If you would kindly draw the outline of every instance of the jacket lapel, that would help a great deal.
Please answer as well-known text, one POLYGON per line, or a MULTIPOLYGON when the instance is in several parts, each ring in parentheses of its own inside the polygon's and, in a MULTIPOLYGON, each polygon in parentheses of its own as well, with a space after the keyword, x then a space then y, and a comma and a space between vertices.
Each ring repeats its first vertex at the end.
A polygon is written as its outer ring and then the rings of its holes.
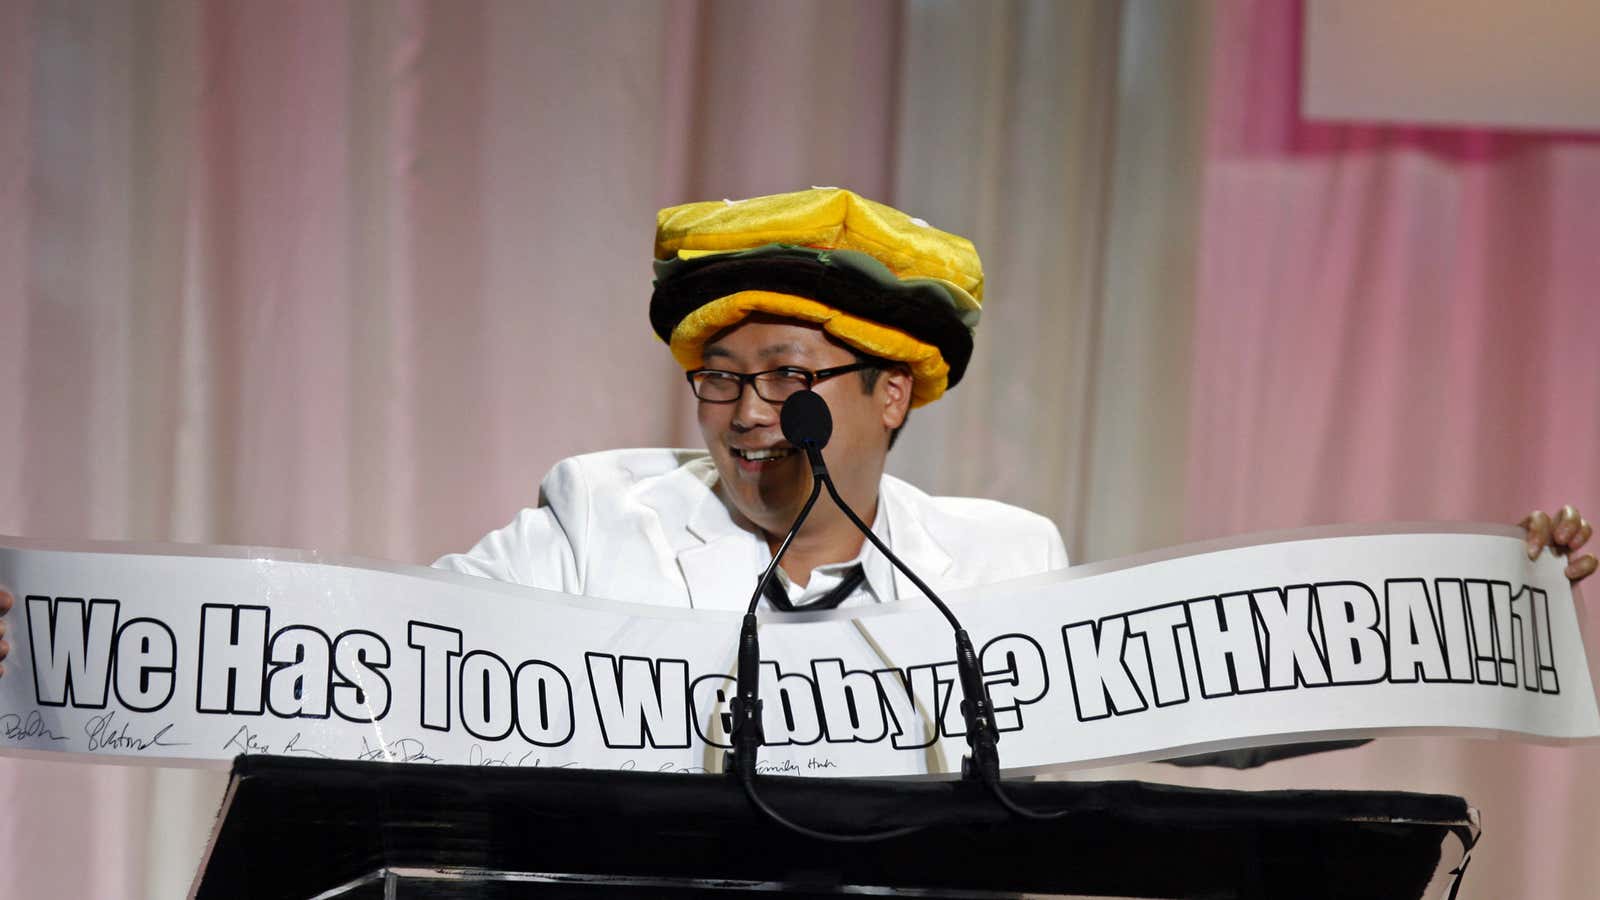
POLYGON ((702 491, 696 507, 691 511, 684 528, 691 539, 677 554, 677 561, 687 587, 692 606, 699 609, 742 610, 746 607, 765 559, 764 548, 753 534, 739 526, 713 489, 702 491))
MULTIPOLYGON (((932 588, 941 594, 951 588, 947 576, 954 560, 927 529, 922 511, 917 509, 911 491, 902 489, 904 484, 886 476, 881 483, 880 500, 884 505, 890 538, 889 545, 905 564, 932 588)), ((915 601, 923 599, 922 592, 897 567, 894 572, 896 599, 902 601, 915 601)))

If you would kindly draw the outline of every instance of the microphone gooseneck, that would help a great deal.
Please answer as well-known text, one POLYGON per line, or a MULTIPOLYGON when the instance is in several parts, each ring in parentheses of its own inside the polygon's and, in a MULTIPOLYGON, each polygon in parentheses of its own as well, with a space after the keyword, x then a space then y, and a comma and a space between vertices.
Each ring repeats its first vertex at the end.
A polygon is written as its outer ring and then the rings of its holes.
POLYGON ((966 724, 966 737, 971 754, 963 760, 963 778, 974 779, 999 779, 998 731, 983 680, 980 662, 969 636, 950 609, 925 582, 907 567, 872 531, 841 496, 827 470, 820 451, 832 436, 832 413, 820 395, 808 390, 793 394, 782 407, 780 421, 786 441, 807 453, 814 475, 813 498, 818 484, 825 486, 834 502, 858 530, 929 598, 950 623, 955 635, 957 664, 963 699, 960 707, 966 724))
POLYGON ((878 538, 841 497, 831 479, 824 477, 823 482, 836 505, 866 538, 876 548, 928 598, 949 622, 954 632, 958 678, 963 697, 959 707, 963 717, 970 754, 963 759, 962 776, 968 780, 999 781, 998 729, 983 678, 978 656, 969 636, 947 604, 914 572, 908 567, 878 538))
MULTIPOLYGON (((1037 820, 1055 819, 1065 815, 1066 811, 1044 812, 1023 808, 1006 795, 1001 782, 998 748, 999 733, 991 701, 984 683, 980 660, 969 635, 944 601, 885 545, 842 498, 821 461, 819 448, 812 461, 813 469, 835 503, 855 527, 902 573, 928 598, 950 623, 954 632, 958 678, 963 697, 960 706, 970 753, 962 759, 962 780, 979 781, 986 785, 1002 806, 1019 817, 1037 820)), ((831 435, 831 415, 820 397, 813 395, 796 414, 796 436, 785 436, 799 447, 803 445, 794 437, 806 437, 798 425, 818 418, 817 406, 828 423, 831 435)))
POLYGON ((832 419, 825 402, 813 392, 802 391, 788 398, 781 410, 780 422, 786 440, 805 451, 812 464, 814 477, 810 495, 756 584, 741 626, 736 669, 736 694, 730 704, 732 723, 730 735, 733 748, 725 757, 725 772, 743 778, 753 778, 759 749, 764 741, 759 684, 760 654, 756 610, 784 555, 814 507, 823 486, 826 470, 821 463, 820 450, 831 437, 832 419), (821 466, 822 477, 815 475, 821 466))
POLYGON ((760 658, 756 609, 785 552, 811 512, 823 487, 847 518, 890 562, 922 591, 950 623, 954 631, 958 677, 963 696, 960 709, 964 719, 970 754, 963 758, 962 778, 983 782, 1003 806, 1015 814, 1032 819, 1056 818, 1065 812, 1048 814, 1022 808, 1005 795, 999 774, 998 729, 983 678, 980 660, 969 636, 947 605, 874 534, 839 494, 820 453, 832 436, 832 414, 820 396, 809 390, 790 395, 781 409, 780 422, 786 441, 806 454, 814 478, 811 493, 756 585, 741 627, 736 672, 736 694, 730 703, 732 716, 731 749, 725 759, 725 772, 739 779, 750 802, 771 820, 796 833, 818 840, 859 843, 904 837, 923 829, 921 825, 868 833, 846 834, 817 831, 789 820, 760 797, 756 787, 757 754, 765 739, 761 720, 763 706, 759 698, 760 658))
POLYGON ((809 497, 757 583, 741 625, 736 668, 736 696, 730 701, 732 749, 725 756, 724 771, 739 780, 750 802, 772 821, 800 835, 823 841, 854 843, 872 842, 908 836, 923 829, 920 825, 867 833, 843 834, 814 830, 790 820, 768 804, 756 790, 757 757, 765 736, 762 721, 763 704, 759 698, 760 657, 756 608, 787 549, 813 509, 824 485, 832 486, 820 453, 832 435, 832 418, 825 402, 811 391, 802 391, 785 400, 780 419, 785 439, 805 452, 812 467, 813 483, 809 497))
POLYGON ((813 488, 804 506, 757 583, 742 623, 737 654, 736 677, 736 695, 730 703, 731 725, 730 737, 733 749, 726 754, 724 770, 728 773, 745 779, 753 778, 759 749, 764 741, 762 721, 762 704, 759 698, 759 676, 760 656, 756 610, 767 585, 772 579, 784 554, 810 513, 820 495, 822 480, 814 479, 813 488))

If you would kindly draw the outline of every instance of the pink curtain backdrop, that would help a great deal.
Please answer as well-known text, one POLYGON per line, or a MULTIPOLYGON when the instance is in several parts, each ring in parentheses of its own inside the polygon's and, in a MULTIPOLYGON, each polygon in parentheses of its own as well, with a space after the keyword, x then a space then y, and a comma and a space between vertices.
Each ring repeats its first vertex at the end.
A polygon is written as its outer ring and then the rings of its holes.
MULTIPOLYGON (((1449 519, 1513 522, 1533 507, 1571 502, 1600 520, 1600 143, 1592 137, 1312 124, 1299 118, 1300 6, 1272 0, 1220 4, 1213 25, 1212 74, 1195 319, 1185 523, 1190 538, 1317 523, 1449 519)), ((1467 881, 1469 897, 1589 897, 1600 883, 1600 855, 1593 852, 1600 799, 1600 750, 1471 741, 1391 741, 1292 768, 1285 776, 1462 793, 1483 810, 1486 839, 1467 881)), ((1600 625, 1600 588, 1589 588, 1588 625, 1600 625)))
MULTIPOLYGON (((1533 506, 1573 502, 1600 516, 1600 312, 1600 145, 1593 137, 1313 125, 1297 118, 1300 4, 1267 0, 960 3, 450 0, 234 2, 200 0, 0 1, 0 534, 299 546, 419 563, 466 545, 533 499, 540 474, 563 455, 606 447, 695 443, 687 392, 643 321, 653 210, 667 202, 846 184, 976 239, 989 269, 985 321, 967 381, 913 419, 890 467, 933 492, 989 495, 1054 517, 1077 561, 1093 561, 1194 538, 1326 522, 1451 518, 1512 522, 1533 506)), ((1394 739, 1243 773, 1142 766, 1083 773, 1232 787, 1341 787, 1459 792, 1484 811, 1485 833, 1463 899, 1595 897, 1600 751, 1502 742, 1394 739)), ((215 774, 0 759, 0 896, 124 898, 180 896, 188 884, 221 793, 215 774)))

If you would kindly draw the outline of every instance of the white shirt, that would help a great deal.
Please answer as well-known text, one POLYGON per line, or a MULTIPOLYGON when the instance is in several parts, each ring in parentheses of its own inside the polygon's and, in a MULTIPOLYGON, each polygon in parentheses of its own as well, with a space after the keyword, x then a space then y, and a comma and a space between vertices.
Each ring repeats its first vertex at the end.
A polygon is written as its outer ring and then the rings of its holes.
MULTIPOLYGON (((569 458, 557 464, 541 483, 539 507, 523 509, 508 525, 484 537, 470 552, 442 557, 435 566, 524 585, 615 600, 704 609, 741 610, 747 606, 758 575, 772 559, 765 536, 719 495, 714 465, 704 450, 641 449, 608 451, 569 458)), ((1067 552, 1055 525, 1040 515, 990 500, 933 497, 890 475, 881 481, 874 531, 913 570, 938 593, 1067 567, 1067 552)), ((868 577, 846 606, 920 596, 920 591, 867 542, 859 559, 868 577)), ((836 584, 849 562, 817 567, 802 592, 783 582, 802 605, 836 584)))
MULTIPOLYGON (((893 565, 875 546, 864 540, 861 552, 851 561, 821 565, 813 569, 806 584, 802 587, 793 582, 781 566, 775 571, 775 578, 788 596, 792 606, 799 608, 817 602, 838 586, 855 566, 860 565, 866 578, 839 606, 854 606, 877 602, 893 602, 897 597, 894 580, 895 572, 893 565)), ((892 537, 888 532, 887 519, 880 504, 872 526, 873 534, 893 549, 892 537)), ((762 600, 763 609, 768 607, 767 600, 762 600)))

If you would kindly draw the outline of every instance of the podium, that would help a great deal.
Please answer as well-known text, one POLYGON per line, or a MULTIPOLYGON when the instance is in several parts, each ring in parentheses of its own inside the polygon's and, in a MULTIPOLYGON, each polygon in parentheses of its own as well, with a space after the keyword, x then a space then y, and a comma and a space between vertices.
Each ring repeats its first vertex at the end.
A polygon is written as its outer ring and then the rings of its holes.
POLYGON ((874 843, 825 843, 801 837, 763 818, 733 780, 716 775, 536 768, 484 768, 249 756, 237 758, 213 836, 190 896, 199 900, 377 900, 381 898, 801 897, 882 896, 985 898, 1017 896, 1215 898, 1418 898, 1436 876, 1461 863, 1476 834, 1466 802, 1459 797, 1405 793, 1310 791, 1254 792, 1204 790, 1137 782, 1008 782, 1009 796, 1030 809, 1072 811, 1048 823, 1010 816, 981 785, 957 782, 759 777, 761 797, 789 817, 813 828, 847 834, 921 825, 909 836, 874 843))

